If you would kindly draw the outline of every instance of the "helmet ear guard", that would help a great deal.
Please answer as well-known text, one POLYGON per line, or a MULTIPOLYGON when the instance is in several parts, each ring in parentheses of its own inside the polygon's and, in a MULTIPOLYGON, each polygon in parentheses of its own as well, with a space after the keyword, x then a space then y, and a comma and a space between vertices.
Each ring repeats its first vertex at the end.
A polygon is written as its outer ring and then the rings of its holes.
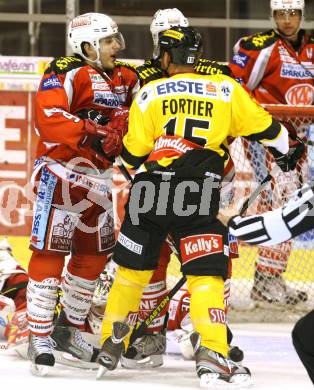
POLYGON ((196 64, 202 53, 202 38, 200 34, 191 27, 187 27, 175 26, 159 34, 159 48, 161 56, 166 52, 168 52, 171 59, 171 63, 178 65, 192 65, 196 64))

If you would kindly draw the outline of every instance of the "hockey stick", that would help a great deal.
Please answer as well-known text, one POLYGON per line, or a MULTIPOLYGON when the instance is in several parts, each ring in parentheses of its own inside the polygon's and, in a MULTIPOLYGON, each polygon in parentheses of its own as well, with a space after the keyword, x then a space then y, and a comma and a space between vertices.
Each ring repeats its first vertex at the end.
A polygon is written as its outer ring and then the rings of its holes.
POLYGON ((243 216, 244 214, 251 205, 256 199, 259 195, 264 189, 267 185, 272 179, 272 175, 269 173, 262 181, 258 187, 254 190, 244 202, 241 207, 239 213, 240 216, 243 216))
POLYGON ((184 284, 186 282, 186 278, 184 275, 169 292, 160 302, 157 306, 148 316, 144 321, 140 323, 138 322, 136 326, 134 328, 130 338, 130 345, 138 338, 142 336, 147 328, 148 328, 157 317, 160 314, 167 304, 180 289, 184 284))

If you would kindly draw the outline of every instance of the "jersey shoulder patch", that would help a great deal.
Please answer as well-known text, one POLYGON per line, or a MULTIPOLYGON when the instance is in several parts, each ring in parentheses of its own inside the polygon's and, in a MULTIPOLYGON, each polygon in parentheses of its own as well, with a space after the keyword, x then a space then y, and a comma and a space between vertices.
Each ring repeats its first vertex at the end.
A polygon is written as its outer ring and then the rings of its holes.
POLYGON ((143 64, 136 67, 136 70, 141 81, 145 83, 162 78, 163 76, 161 68, 160 63, 158 60, 151 59, 146 61, 143 64))
POLYGON ((314 34, 311 34, 309 37, 309 43, 314 44, 314 34))
POLYGON ((63 74, 68 72, 69 71, 86 65, 84 61, 81 59, 77 57, 73 56, 68 56, 70 57, 60 57, 53 60, 48 66, 45 71, 45 74, 49 74, 53 72, 57 74, 63 74))
POLYGON ((267 31, 262 33, 259 33, 246 37, 243 38, 240 43, 240 48, 243 48, 247 50, 254 50, 258 51, 261 50, 270 46, 274 43, 280 38, 278 34, 273 30, 272 30, 267 31))
POLYGON ((119 61, 115 61, 115 66, 125 67, 136 72, 136 65, 133 64, 128 62, 117 60, 119 61))
POLYGON ((194 66, 195 70, 198 74, 211 75, 222 74, 230 76, 231 74, 231 70, 228 65, 215 61, 213 61, 206 59, 200 59, 196 65, 194 66))

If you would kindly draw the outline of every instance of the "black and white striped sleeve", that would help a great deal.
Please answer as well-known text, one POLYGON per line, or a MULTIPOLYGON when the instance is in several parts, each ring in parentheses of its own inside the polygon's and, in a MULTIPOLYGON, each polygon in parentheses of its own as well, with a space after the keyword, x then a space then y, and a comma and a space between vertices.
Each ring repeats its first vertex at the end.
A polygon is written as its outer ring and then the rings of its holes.
POLYGON ((231 219, 228 224, 229 232, 240 240, 244 241, 250 244, 266 246, 278 244, 295 237, 300 234, 314 228, 314 196, 313 187, 306 185, 303 188, 294 192, 289 200, 283 207, 258 215, 246 217, 236 216, 231 219))

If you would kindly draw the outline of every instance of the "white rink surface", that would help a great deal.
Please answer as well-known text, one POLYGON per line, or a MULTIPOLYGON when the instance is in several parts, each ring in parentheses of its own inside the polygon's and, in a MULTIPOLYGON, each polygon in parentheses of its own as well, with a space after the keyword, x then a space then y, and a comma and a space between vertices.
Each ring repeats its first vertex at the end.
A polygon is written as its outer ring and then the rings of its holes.
MULTIPOLYGON (((170 354, 165 357, 165 363, 163 367, 156 369, 134 371, 119 369, 107 375, 100 381, 95 380, 95 371, 83 370, 57 365, 50 370, 49 377, 33 377, 29 370, 29 362, 23 360, 12 351, 0 350, 0 377, 1 389, 9 389, 58 390, 95 390, 99 389, 114 390, 144 390, 199 389, 199 382, 194 370, 194 362, 182 360, 178 355, 170 354)), ((292 324, 231 324, 234 334, 234 345, 240 346, 245 352, 245 359, 244 364, 251 369, 254 384, 250 388, 258 390, 305 390, 314 389, 292 346, 290 334, 292 328, 292 324)), ((170 351, 174 352, 178 346, 170 341, 169 346, 170 351)))

